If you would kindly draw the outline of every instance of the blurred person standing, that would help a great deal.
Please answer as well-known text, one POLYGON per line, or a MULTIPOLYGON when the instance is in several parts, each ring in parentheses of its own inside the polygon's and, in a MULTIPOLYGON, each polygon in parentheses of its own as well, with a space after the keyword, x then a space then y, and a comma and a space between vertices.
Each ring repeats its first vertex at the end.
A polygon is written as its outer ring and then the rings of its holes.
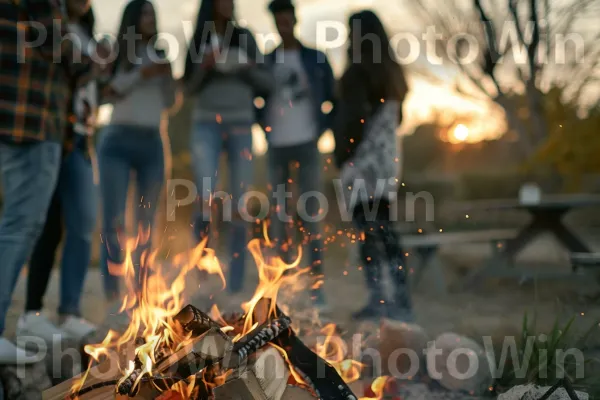
POLYGON ((340 97, 334 132, 336 145, 335 152, 336 163, 340 169, 341 190, 344 195, 339 198, 342 207, 351 210, 356 227, 363 232, 364 238, 360 244, 360 253, 369 292, 369 300, 365 307, 352 315, 356 319, 362 319, 386 317, 410 322, 414 318, 407 281, 406 268, 399 237, 394 226, 395 207, 400 166, 397 130, 402 120, 402 105, 409 89, 402 68, 396 61, 385 28, 375 13, 367 10, 352 15, 349 20, 350 38, 347 68, 340 81, 340 97), (394 289, 394 298, 390 301, 383 295, 382 276, 384 266, 389 269, 394 289))
POLYGON ((234 0, 203 0, 198 13, 196 28, 189 47, 183 81, 186 88, 186 95, 193 100, 193 128, 190 145, 192 157, 192 165, 199 196, 198 211, 193 223, 195 238, 199 242, 209 236, 212 198, 218 176, 219 159, 223 151, 227 156, 231 196, 224 200, 231 203, 232 213, 230 236, 230 260, 228 286, 230 292, 239 292, 243 287, 247 255, 248 223, 241 218, 240 209, 248 205, 243 204, 244 194, 250 189, 254 179, 252 156, 252 126, 256 121, 254 99, 258 96, 266 97, 272 89, 272 78, 264 66, 261 53, 251 32, 238 24, 234 17, 234 0))
MULTIPOLYGON (((322 170, 321 155, 318 149, 318 140, 325 131, 331 128, 333 113, 325 114, 322 110, 324 103, 329 102, 333 105, 335 79, 326 55, 318 50, 307 47, 296 37, 294 32, 297 22, 294 5, 291 0, 274 0, 269 5, 269 9, 272 14, 282 43, 271 53, 266 56, 266 62, 274 77, 276 89, 266 100, 264 108, 260 112, 260 121, 268 141, 268 160, 271 187, 275 192, 282 188, 287 192, 291 191, 287 184, 292 181, 292 171, 297 170, 298 194, 322 193, 321 174, 322 170)), ((316 196, 309 196, 302 211, 306 217, 302 222, 303 244, 308 246, 310 257, 311 273, 317 282, 323 278, 323 241, 318 219, 320 205, 316 196)), ((271 214, 272 235, 285 261, 291 263, 290 248, 294 246, 287 231, 287 200, 277 198, 271 214)), ((324 307, 326 303, 322 288, 313 289, 312 297, 317 306, 324 307)), ((318 287, 319 283, 315 282, 314 287, 318 287)))
MULTIPOLYGON (((97 79, 102 71, 98 64, 93 64, 88 60, 88 68, 77 76, 72 77, 69 126, 63 143, 62 158, 58 181, 42 233, 35 247, 29 263, 25 312, 18 321, 17 336, 37 336, 50 343, 54 335, 69 336, 79 340, 93 332, 95 327, 80 316, 80 301, 91 254, 92 238, 97 216, 97 192, 94 180, 93 164, 95 160, 90 143, 94 131, 99 99, 97 79), (44 296, 46 292, 59 245, 63 236, 63 231, 66 231, 61 260, 60 279, 59 328, 50 322, 42 312, 44 296)), ((91 59, 96 57, 97 53, 109 51, 101 47, 94 41, 94 15, 90 0, 66 0, 69 22, 68 27, 69 37, 64 40, 71 40, 85 58, 91 59)))
MULTIPOLYGON (((29 257, 38 238, 42 231, 59 173, 63 140, 67 127, 68 104, 70 96, 70 81, 84 65, 76 61, 80 55, 70 48, 70 41, 60 41, 66 32, 64 3, 50 0, 25 1, 9 0, 0 0, 0 97, 0 170, 3 189, 3 213, 0 222, 0 257, 2 261, 0 285, 0 335, 4 332, 6 316, 21 269, 29 257)), ((36 361, 4 338, 0 337, 0 364, 26 363, 36 361)))
POLYGON ((125 232, 126 206, 131 172, 135 173, 136 204, 134 220, 139 240, 132 259, 140 287, 145 278, 144 254, 150 251, 155 217, 165 178, 165 150, 168 146, 168 134, 161 126, 168 110, 175 106, 176 86, 172 74, 171 65, 164 52, 155 46, 158 33, 155 8, 151 2, 146 0, 132 0, 124 8, 117 39, 119 53, 112 68, 112 78, 103 93, 114 107, 109 124, 101 131, 97 148, 98 157, 100 196, 102 207, 102 225, 101 270, 104 277, 104 286, 107 299, 115 307, 119 307, 121 302, 120 277, 110 266, 124 262, 123 236, 125 232))

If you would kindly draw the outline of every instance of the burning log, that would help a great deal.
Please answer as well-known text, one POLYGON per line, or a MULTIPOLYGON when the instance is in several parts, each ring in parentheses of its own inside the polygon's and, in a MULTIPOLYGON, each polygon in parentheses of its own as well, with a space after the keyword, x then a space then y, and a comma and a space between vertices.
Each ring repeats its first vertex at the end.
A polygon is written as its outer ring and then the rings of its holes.
MULTIPOLYGON (((167 389, 179 380, 193 376, 222 359, 227 354, 232 351, 232 343, 228 336, 222 332, 221 327, 213 321, 205 313, 189 304, 174 317, 174 321, 180 324, 184 331, 192 335, 191 339, 185 342, 176 352, 169 354, 169 350, 161 347, 155 369, 160 375, 168 372, 177 379, 167 379, 161 380, 168 385, 167 389)), ((144 372, 141 360, 136 359, 135 363, 136 367, 125 380, 118 385, 117 392, 122 395, 128 395, 132 397, 136 395, 137 383, 144 372)))
POLYGON ((276 348, 270 346, 250 356, 249 365, 240 369, 236 374, 231 376, 223 385, 217 387, 213 390, 214 400, 243 399, 281 400, 284 392, 287 387, 287 383, 290 376, 290 371, 284 359, 281 354, 276 348))
POLYGON ((314 396, 311 392, 301 387, 292 385, 288 385, 283 393, 282 400, 317 400, 318 398, 314 396))
MULTIPOLYGON (((300 340, 292 329, 287 329, 272 342, 284 350, 290 363, 302 376, 304 383, 309 385, 318 397, 324 400, 357 400, 357 398, 332 365, 317 355, 300 340)), ((268 318, 269 310, 275 309, 273 314, 281 318, 287 318, 283 312, 275 305, 272 305, 270 299, 263 298, 257 304, 255 308, 255 315, 260 318, 268 318)))
MULTIPOLYGON (((117 373, 120 371, 112 371, 111 364, 111 360, 107 360, 90 369, 86 382, 82 389, 94 388, 92 393, 80 397, 81 400, 94 399, 114 399, 114 386, 105 385, 106 382, 118 382, 119 375, 117 373), (102 375, 102 379, 98 378, 102 375)), ((82 374, 49 389, 42 393, 43 400, 63 400, 69 398, 73 391, 73 388, 82 377, 82 374)))
POLYGON ((295 334, 292 330, 289 330, 275 341, 277 345, 284 349, 291 364, 303 373, 303 377, 307 382, 315 391, 319 399, 326 400, 358 400, 344 381, 337 372, 334 367, 321 358, 305 345, 295 334))
POLYGON ((251 372, 246 372, 238 378, 228 381, 224 384, 213 389, 213 393, 216 399, 221 400, 270 400, 264 392, 259 383, 255 375, 251 372))
MULTIPOLYGON (((276 306, 272 308, 269 300, 258 302, 253 314, 258 321, 253 329, 242 337, 238 334, 234 342, 225 332, 225 327, 218 324, 200 310, 189 305, 173 318, 173 332, 181 331, 185 340, 181 343, 167 346, 163 341, 159 349, 150 349, 156 360, 149 370, 139 351, 134 362, 134 366, 125 377, 112 376, 103 382, 93 378, 87 380, 81 389, 73 392, 74 379, 44 393, 44 399, 53 400, 76 398, 83 400, 112 399, 122 396, 137 399, 189 399, 177 391, 170 390, 176 383, 193 381, 196 386, 193 398, 197 400, 297 400, 304 399, 343 400, 358 400, 334 368, 302 343, 291 328, 291 319, 281 312, 276 306), (309 390, 289 386, 288 382, 295 380, 300 385, 306 385, 309 390)), ((137 349, 151 344, 139 342, 137 349)))
POLYGON ((284 316, 283 317, 264 324, 253 330, 244 338, 236 343, 233 348, 231 355, 224 363, 225 367, 229 369, 238 368, 249 356, 265 346, 291 327, 291 321, 288 317, 284 316))

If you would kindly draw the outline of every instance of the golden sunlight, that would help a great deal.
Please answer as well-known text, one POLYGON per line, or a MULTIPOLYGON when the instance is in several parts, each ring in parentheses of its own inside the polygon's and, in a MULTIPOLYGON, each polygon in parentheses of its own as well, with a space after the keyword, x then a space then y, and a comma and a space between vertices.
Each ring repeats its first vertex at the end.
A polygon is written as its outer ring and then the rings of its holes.
POLYGON ((454 128, 453 133, 453 137, 456 141, 461 142, 462 142, 466 141, 469 137, 469 129, 466 125, 462 124, 459 124, 454 128))

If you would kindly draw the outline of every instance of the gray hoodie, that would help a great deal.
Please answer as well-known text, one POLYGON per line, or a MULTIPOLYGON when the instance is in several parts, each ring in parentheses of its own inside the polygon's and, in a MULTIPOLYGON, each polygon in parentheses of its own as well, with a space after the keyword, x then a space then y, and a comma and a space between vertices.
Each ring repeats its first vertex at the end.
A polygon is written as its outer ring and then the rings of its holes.
POLYGON ((195 65, 192 76, 186 88, 187 95, 192 96, 194 102, 193 115, 194 122, 212 122, 220 117, 223 121, 244 122, 255 122, 254 100, 256 96, 267 96, 273 89, 273 80, 269 71, 265 66, 263 56, 260 52, 253 36, 247 29, 242 29, 242 39, 239 47, 230 47, 224 50, 214 69, 210 70, 203 69, 198 61, 195 65))

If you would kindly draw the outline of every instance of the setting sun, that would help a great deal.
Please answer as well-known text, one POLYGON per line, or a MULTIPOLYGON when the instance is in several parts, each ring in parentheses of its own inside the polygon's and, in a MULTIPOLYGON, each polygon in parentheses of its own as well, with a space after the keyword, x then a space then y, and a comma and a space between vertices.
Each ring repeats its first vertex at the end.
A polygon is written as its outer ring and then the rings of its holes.
POLYGON ((466 140, 469 136, 469 128, 466 126, 462 124, 458 124, 454 129, 453 134, 454 137, 457 141, 462 142, 466 140))

